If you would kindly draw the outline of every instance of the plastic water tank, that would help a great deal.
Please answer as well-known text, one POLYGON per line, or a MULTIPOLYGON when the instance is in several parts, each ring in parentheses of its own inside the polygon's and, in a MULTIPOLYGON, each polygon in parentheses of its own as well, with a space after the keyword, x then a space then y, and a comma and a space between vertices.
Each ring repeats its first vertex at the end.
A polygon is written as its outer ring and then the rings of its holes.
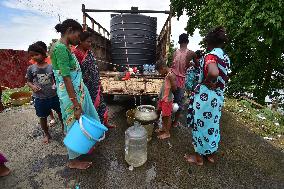
POLYGON ((110 27, 111 47, 112 63, 123 66, 129 65, 132 66, 136 66, 140 68, 145 64, 154 64, 156 59, 156 51, 157 21, 157 17, 151 17, 139 14, 121 14, 117 15, 112 15, 110 27))

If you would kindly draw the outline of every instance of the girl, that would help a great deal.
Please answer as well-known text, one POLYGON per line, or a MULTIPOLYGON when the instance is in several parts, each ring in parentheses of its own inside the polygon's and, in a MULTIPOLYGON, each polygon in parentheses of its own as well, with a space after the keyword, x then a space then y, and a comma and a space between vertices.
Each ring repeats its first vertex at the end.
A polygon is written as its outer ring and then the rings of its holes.
POLYGON ((228 40, 224 27, 217 27, 208 33, 205 39, 208 52, 202 60, 200 66, 201 72, 200 76, 201 84, 198 85, 195 90, 189 101, 188 115, 187 117, 189 126, 192 127, 192 137, 195 154, 191 155, 185 155, 186 160, 190 163, 193 163, 199 165, 203 165, 203 156, 210 162, 213 163, 215 162, 214 156, 218 149, 218 145, 220 140, 220 128, 219 121, 220 123, 221 112, 224 102, 224 92, 225 86, 228 80, 228 73, 230 62, 228 55, 222 49, 228 40))

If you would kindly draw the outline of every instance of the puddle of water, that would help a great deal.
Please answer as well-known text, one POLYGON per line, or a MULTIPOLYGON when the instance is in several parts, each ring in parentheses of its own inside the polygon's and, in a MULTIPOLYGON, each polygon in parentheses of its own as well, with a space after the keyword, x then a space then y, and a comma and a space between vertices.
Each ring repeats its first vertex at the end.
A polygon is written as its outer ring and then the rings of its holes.
POLYGON ((156 178, 157 175, 155 166, 153 165, 150 169, 146 171, 146 183, 149 183, 156 178))

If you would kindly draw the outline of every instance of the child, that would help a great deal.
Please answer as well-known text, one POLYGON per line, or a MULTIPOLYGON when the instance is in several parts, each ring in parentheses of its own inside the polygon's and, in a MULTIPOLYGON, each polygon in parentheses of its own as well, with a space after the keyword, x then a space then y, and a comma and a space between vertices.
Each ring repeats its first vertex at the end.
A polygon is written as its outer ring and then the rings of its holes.
MULTIPOLYGON (((47 123, 47 119, 52 109, 56 111, 61 122, 62 123, 61 113, 59 99, 56 93, 54 86, 54 82, 52 68, 51 64, 49 64, 44 60, 47 58, 46 54, 46 50, 36 43, 33 44, 28 47, 28 53, 32 60, 37 63, 28 67, 26 76, 27 80, 27 84, 33 91, 34 104, 36 112, 36 114, 40 119, 40 124, 43 130, 45 135, 43 141, 46 145, 51 138, 49 133, 47 123)), ((63 123, 62 128, 63 130, 63 123)))
POLYGON ((158 114, 159 116, 162 112, 162 129, 157 129, 156 131, 158 134, 158 138, 161 139, 166 139, 170 137, 170 128, 172 123, 171 120, 173 104, 174 97, 173 92, 177 89, 176 84, 176 79, 175 75, 171 70, 166 64, 164 61, 159 61, 156 65, 156 70, 163 76, 165 76, 165 78, 162 85, 159 97, 158 108, 158 114))
MULTIPOLYGON (((55 118, 53 113, 51 110, 50 116, 49 114, 51 120, 50 121, 50 126, 51 126, 55 125, 56 121, 55 123, 55 118)), ((40 46, 47 52, 47 47, 45 43, 41 41, 37 41, 36 44, 40 46)), ((46 63, 51 64, 50 56, 49 58, 48 56, 45 60, 45 62, 48 62, 46 63)), ((35 62, 32 58, 29 62, 32 64, 36 64, 36 60, 35 62)))

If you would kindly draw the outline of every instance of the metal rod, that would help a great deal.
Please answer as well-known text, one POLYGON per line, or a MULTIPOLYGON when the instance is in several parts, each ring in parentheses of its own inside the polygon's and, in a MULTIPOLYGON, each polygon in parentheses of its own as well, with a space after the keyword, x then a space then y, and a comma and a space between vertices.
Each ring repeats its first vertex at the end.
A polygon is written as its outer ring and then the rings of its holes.
POLYGON ((121 13, 160 13, 169 14, 172 13, 168 10, 163 11, 151 10, 109 10, 93 9, 84 9, 84 12, 106 12, 121 13))

